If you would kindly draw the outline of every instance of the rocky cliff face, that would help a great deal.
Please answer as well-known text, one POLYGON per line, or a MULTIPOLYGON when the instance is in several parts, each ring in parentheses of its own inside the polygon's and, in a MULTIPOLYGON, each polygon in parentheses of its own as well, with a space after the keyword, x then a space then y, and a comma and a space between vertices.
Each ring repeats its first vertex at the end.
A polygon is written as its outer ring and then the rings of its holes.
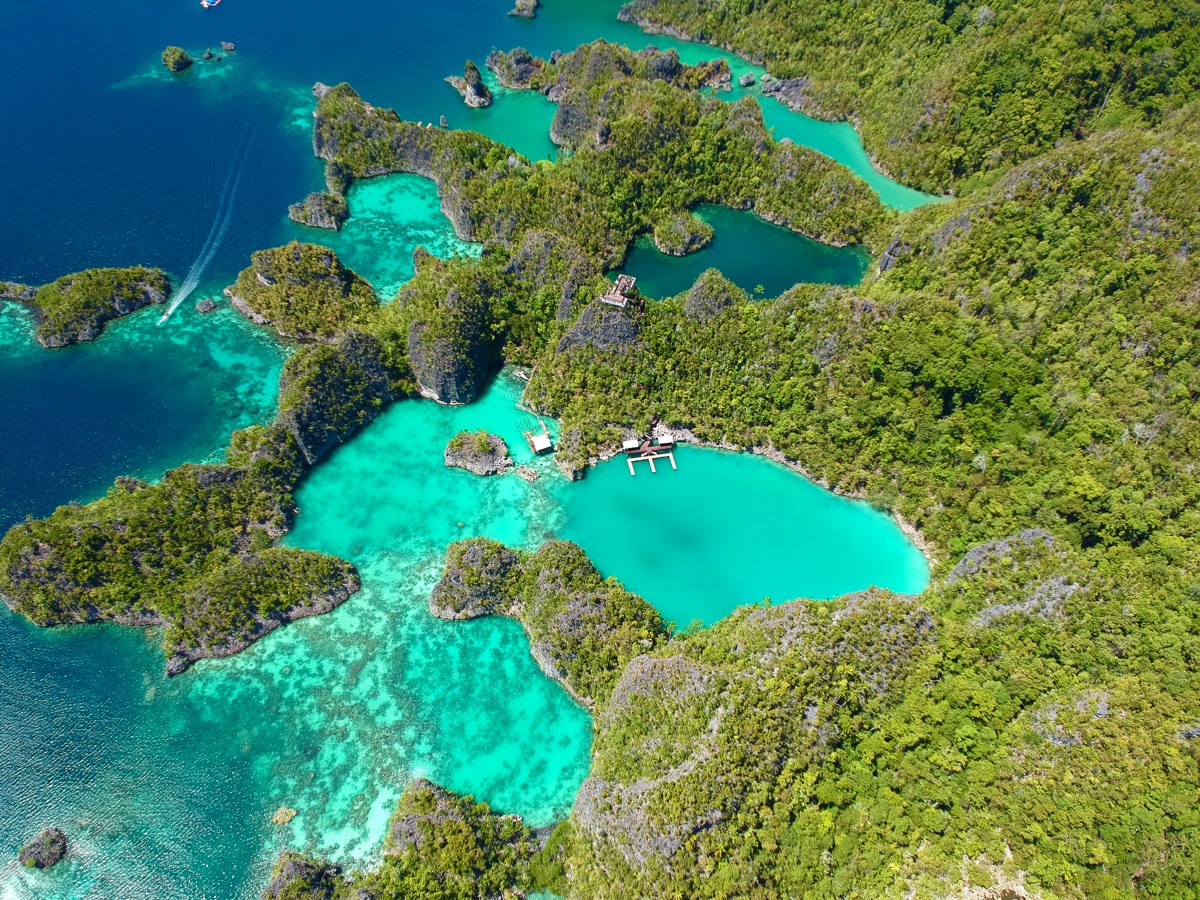
POLYGON ((28 868, 46 869, 56 865, 67 853, 67 839, 65 834, 57 828, 47 828, 21 849, 18 859, 19 863, 28 868))
POLYGON ((444 462, 447 467, 461 468, 479 476, 497 475, 502 474, 513 465, 506 443, 501 437, 485 432, 470 432, 464 431, 456 435, 448 444, 444 452, 444 462))
POLYGON ((312 861, 295 852, 287 851, 279 857, 272 869, 272 877, 262 896, 263 900, 332 900, 341 882, 340 871, 337 867, 312 861))
POLYGON ((251 265, 240 273, 235 284, 224 290, 233 306, 257 324, 272 325, 281 336, 303 341, 335 341, 350 328, 367 323, 379 304, 369 283, 341 263, 334 251, 322 246, 294 241, 284 246, 256 252, 252 255, 251 265))
POLYGON ((28 286, 5 283, 1 297, 23 303, 31 308, 38 322, 35 336, 43 346, 50 349, 63 347, 77 342, 94 340, 101 334, 107 322, 129 314, 148 305, 165 303, 172 291, 165 272, 144 267, 133 267, 123 269, 109 268, 91 269, 65 276, 32 292, 28 286))
POLYGON ((461 290, 449 281, 439 281, 435 274, 433 283, 419 286, 412 283, 400 292, 397 302, 407 306, 411 317, 407 332, 407 350, 409 363, 422 395, 443 403, 455 404, 469 402, 477 397, 487 377, 497 365, 497 346, 492 327, 494 316, 487 286, 475 285, 461 290), (429 293, 440 295, 430 300, 429 293))
POLYGON ((375 337, 352 330, 333 343, 307 347, 288 359, 281 377, 278 422, 292 433, 307 463, 312 465, 334 446, 345 440, 359 428, 373 420, 395 397, 393 390, 393 375, 384 348, 375 337))
POLYGON ((492 105, 492 96, 490 91, 484 83, 479 68, 469 59, 466 63, 463 76, 449 76, 445 80, 453 86, 460 94, 467 105, 473 108, 484 108, 492 105))
MULTIPOLYGON (((641 657, 628 664, 599 717, 592 773, 581 788, 573 815, 576 861, 572 888, 582 896, 622 897, 630 884, 662 886, 661 895, 697 896, 695 879, 704 877, 694 860, 704 859, 761 817, 786 766, 814 766, 837 745, 839 714, 886 695, 933 641, 932 616, 912 600, 872 591, 829 604, 798 601, 774 607, 740 610, 696 643, 694 653, 684 640, 673 653, 641 657), (751 757, 744 755, 745 734, 757 734, 751 757)), ((771 880, 763 886, 772 895, 775 885, 771 880)))
POLYGON ((701 322, 708 321, 735 304, 747 302, 748 298, 744 291, 726 278, 716 269, 707 269, 697 280, 687 294, 684 304, 684 314, 690 318, 701 322))
POLYGON ((516 0, 514 8, 509 11, 507 15, 531 19, 536 17, 536 11, 539 6, 539 0, 516 0))
POLYGON ((289 207, 289 219, 300 224, 328 230, 338 231, 349 215, 347 202, 342 195, 328 192, 313 192, 302 203, 294 204, 289 207))
POLYGON ((514 90, 530 89, 534 78, 542 71, 545 64, 541 59, 534 57, 527 49, 518 47, 507 53, 499 50, 492 50, 486 59, 485 64, 496 76, 501 85, 514 90))
POLYGON ((586 307, 560 341, 557 347, 558 353, 590 347, 605 352, 626 352, 636 347, 640 333, 640 321, 636 310, 628 306, 623 309, 609 306, 594 300, 586 307))
POLYGON ((561 285, 561 295, 556 317, 560 321, 570 320, 579 304, 589 300, 587 293, 580 293, 588 284, 597 280, 601 274, 595 262, 574 243, 556 232, 537 230, 525 233, 521 247, 511 254, 504 272, 517 280, 526 291, 535 292, 550 284, 561 285))

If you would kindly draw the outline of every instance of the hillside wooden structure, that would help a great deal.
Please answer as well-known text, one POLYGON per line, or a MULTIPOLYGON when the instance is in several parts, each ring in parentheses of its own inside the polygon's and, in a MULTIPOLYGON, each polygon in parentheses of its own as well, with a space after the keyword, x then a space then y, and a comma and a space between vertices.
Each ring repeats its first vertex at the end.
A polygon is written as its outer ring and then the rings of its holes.
POLYGON ((636 277, 619 273, 616 280, 614 287, 599 298, 603 303, 623 309, 633 299, 632 295, 636 287, 636 277))

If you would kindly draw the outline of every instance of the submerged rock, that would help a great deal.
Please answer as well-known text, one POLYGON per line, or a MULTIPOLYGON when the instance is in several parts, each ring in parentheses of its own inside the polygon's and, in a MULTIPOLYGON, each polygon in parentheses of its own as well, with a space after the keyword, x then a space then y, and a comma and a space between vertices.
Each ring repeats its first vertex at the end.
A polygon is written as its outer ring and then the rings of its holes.
POLYGON ((490 106, 492 102, 492 96, 490 91, 484 83, 479 69, 471 60, 467 60, 463 76, 449 76, 445 80, 453 86, 462 96, 467 105, 474 108, 484 108, 490 106))
POLYGON ((272 823, 277 826, 283 826, 288 824, 294 819, 298 811, 285 805, 280 807, 275 812, 272 817, 272 823))
POLYGON ((462 431, 455 435, 447 445, 444 452, 444 462, 447 467, 461 468, 480 476, 495 475, 501 474, 513 465, 506 443, 500 437, 482 430, 477 432, 462 431))
POLYGON ((49 868, 58 863, 67 853, 67 840, 65 834, 57 828, 47 828, 20 850, 19 861, 24 867, 43 869, 49 868))

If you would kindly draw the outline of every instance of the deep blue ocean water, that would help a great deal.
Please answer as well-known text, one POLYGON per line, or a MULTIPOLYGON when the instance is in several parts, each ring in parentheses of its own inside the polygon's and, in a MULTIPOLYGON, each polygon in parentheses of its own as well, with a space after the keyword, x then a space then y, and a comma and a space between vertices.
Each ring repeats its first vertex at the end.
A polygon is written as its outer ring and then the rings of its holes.
MULTIPOLYGON (((335 613, 293 624, 233 659, 203 663, 183 678, 165 679, 155 633, 111 626, 42 630, 0 613, 0 898, 250 898, 259 895, 273 853, 291 845, 355 864, 373 858, 396 796, 410 777, 422 773, 542 824, 565 815, 589 762, 590 719, 533 664, 520 626, 508 621, 436 623, 424 608, 448 541, 484 533, 526 547, 556 534, 573 534, 618 577, 623 566, 602 533, 571 532, 571 522, 603 516, 606 502, 595 490, 573 494, 548 470, 539 489, 513 478, 482 482, 440 467, 441 446, 457 428, 487 426, 518 439, 528 421, 515 409, 516 387, 503 380, 480 404, 457 410, 403 403, 319 468, 300 493, 301 520, 290 542, 343 554, 360 565, 365 589, 335 613), (69 861, 49 873, 27 873, 14 862, 17 846, 48 824, 66 829, 72 845, 69 861), (285 803, 300 813, 286 829, 270 825, 271 813, 285 803)), ((92 265, 161 265, 178 284, 192 275, 197 289, 161 328, 154 309, 113 324, 98 342, 57 351, 39 348, 24 310, 0 304, 0 526, 100 495, 118 474, 154 479, 181 461, 218 460, 232 430, 273 416, 279 370, 290 350, 226 308, 202 317, 191 304, 230 283, 254 250, 295 238, 327 238, 286 221, 286 206, 322 185, 321 166, 311 153, 311 83, 348 80, 373 104, 394 106, 407 118, 481 130, 531 156, 554 157, 546 132, 554 108, 540 96, 502 93, 492 110, 470 111, 441 79, 496 47, 523 45, 542 55, 596 38, 677 46, 687 62, 717 55, 712 49, 645 35, 613 19, 620 2, 545 0, 535 22, 507 17, 508 0, 395 5, 366 0, 330 4, 228 0, 206 12, 193 0, 156 3, 0 0, 2 159, 8 188, 0 224, 0 278, 37 284, 92 265), (183 45, 198 61, 181 77, 165 73, 158 56, 167 44, 183 45), (239 46, 219 62, 198 59, 223 39, 239 46)), ((414 243, 460 251, 427 183, 399 178, 357 186, 349 199, 357 219, 330 240, 387 298, 408 272, 414 243)), ((817 148, 852 166, 898 209, 929 199, 872 172, 850 126, 814 122, 775 105, 767 108, 777 134, 817 148)), ((920 586, 924 565, 898 533, 868 515, 879 554, 859 553, 852 585, 920 586)), ((712 617, 767 590, 743 569, 694 609, 673 596, 672 617, 712 617)), ((769 484, 791 476, 755 459, 742 471, 701 455, 690 484, 769 484)), ((627 575, 653 601, 668 574, 651 561, 635 560, 627 575)), ((807 277, 794 260, 776 261, 780 279, 807 277)), ((770 591, 819 591, 801 579, 770 591)))

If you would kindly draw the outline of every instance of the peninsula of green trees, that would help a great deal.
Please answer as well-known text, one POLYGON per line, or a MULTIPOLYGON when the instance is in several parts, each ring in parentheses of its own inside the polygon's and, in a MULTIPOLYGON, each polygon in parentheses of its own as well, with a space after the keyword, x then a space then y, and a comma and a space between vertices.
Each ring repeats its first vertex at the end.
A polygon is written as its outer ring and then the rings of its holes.
POLYGON ((559 463, 575 477, 632 431, 662 423, 708 442, 766 451, 799 464, 827 486, 899 513, 922 532, 934 559, 933 583, 919 598, 873 590, 841 599, 747 606, 705 631, 669 632, 648 603, 599 575, 577 546, 553 542, 530 554, 480 539, 452 545, 430 609, 445 618, 511 614, 526 628, 536 660, 595 714, 592 766, 571 816, 548 836, 420 781, 402 798, 377 867, 350 875, 292 854, 280 859, 267 898, 497 897, 548 887, 569 898, 979 897, 996 898, 1196 897, 1200 878, 1200 294, 1200 119, 1194 10, 1116 5, 1070 8, 1037 3, 970 6, 636 1, 625 15, 756 53, 810 109, 857 118, 868 145, 895 174, 960 196, 900 216, 885 209, 861 178, 811 150, 774 142, 753 99, 727 104, 698 89, 721 83, 719 67, 683 67, 675 54, 592 44, 549 62, 517 50, 488 60, 506 85, 544 91, 557 105, 553 138, 572 154, 536 164, 482 135, 420 127, 363 101, 349 85, 319 86, 314 141, 334 208, 355 180, 401 171, 432 178, 458 235, 484 244, 481 259, 440 260, 418 250, 414 278, 383 303, 327 249, 299 244, 257 254, 231 291, 246 314, 304 342, 284 368, 277 422, 234 435, 225 466, 182 467, 153 487, 122 480, 105 499, 15 526, 0 544, 0 595, 33 620, 162 622, 171 659, 231 651, 289 616, 331 606, 357 585, 347 563, 273 545, 291 521, 291 493, 306 469, 395 400, 416 395, 467 403, 505 360, 532 367, 524 403, 561 421, 559 463), (636 235, 687 229, 700 202, 743 208, 827 243, 862 243, 878 261, 856 288, 798 286, 773 301, 756 301, 712 270, 681 296, 615 308, 596 301, 636 235))
POLYGON ((22 303, 32 311, 37 322, 35 337, 46 348, 60 348, 77 342, 94 340, 101 334, 107 322, 126 315, 148 305, 164 303, 170 295, 171 287, 165 273, 160 270, 138 266, 127 268, 98 268, 64 276, 39 288, 6 282, 0 284, 0 299, 22 303))

